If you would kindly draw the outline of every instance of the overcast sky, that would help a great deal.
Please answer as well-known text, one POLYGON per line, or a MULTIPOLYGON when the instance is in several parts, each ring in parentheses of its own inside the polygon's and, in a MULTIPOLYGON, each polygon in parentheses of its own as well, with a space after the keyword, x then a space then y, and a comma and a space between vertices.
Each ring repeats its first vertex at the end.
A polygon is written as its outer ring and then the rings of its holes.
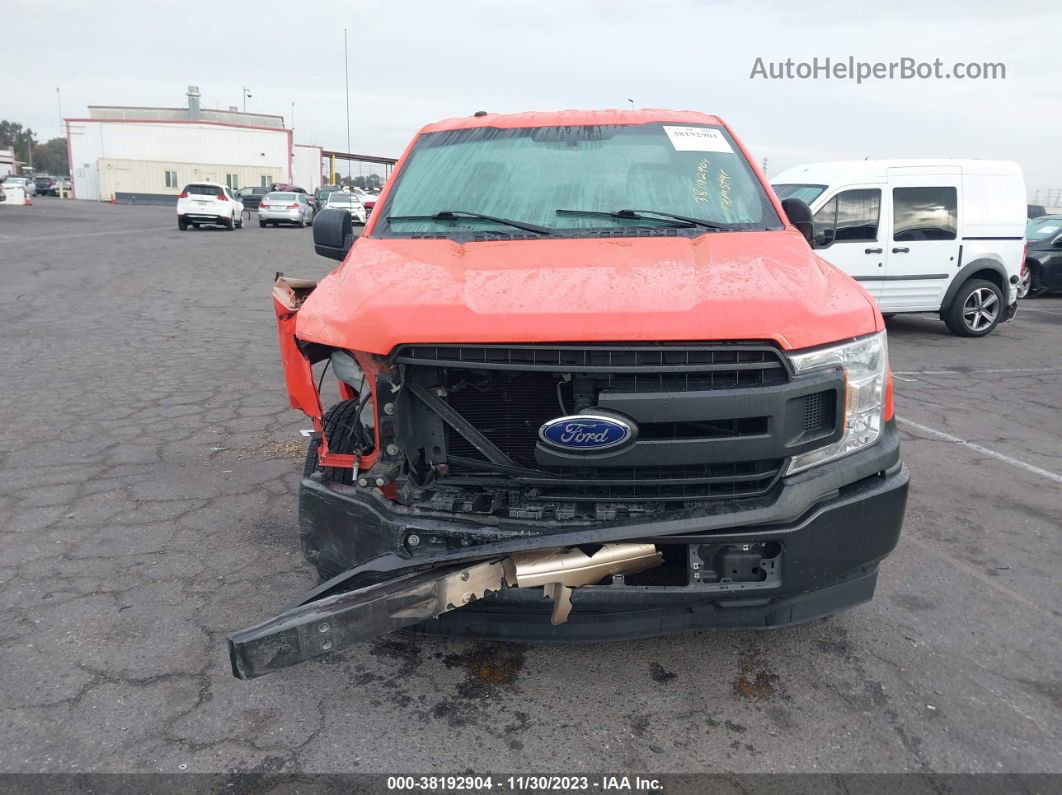
POLYGON ((185 3, 92 2, 5 0, 5 57, 0 60, 0 116, 36 128, 44 140, 60 133, 56 88, 60 88, 64 116, 82 116, 89 104, 182 106, 189 83, 200 86, 205 107, 240 105, 243 85, 253 90, 247 109, 290 117, 295 102, 296 141, 346 149, 342 29, 349 29, 351 149, 364 154, 398 155, 414 131, 425 122, 484 109, 497 112, 630 106, 695 109, 723 116, 773 175, 794 164, 827 159, 943 156, 1012 159, 1022 164, 1029 193, 1062 192, 1062 4, 1021 0, 982 2, 875 2, 858 11, 854 2, 712 2, 697 0, 413 0, 323 2, 258 0, 209 4, 209 14, 198 14, 185 3), (808 60, 814 57, 888 62, 907 56, 922 61, 1003 62, 1006 80, 889 80, 869 81, 749 79, 755 61, 808 60))

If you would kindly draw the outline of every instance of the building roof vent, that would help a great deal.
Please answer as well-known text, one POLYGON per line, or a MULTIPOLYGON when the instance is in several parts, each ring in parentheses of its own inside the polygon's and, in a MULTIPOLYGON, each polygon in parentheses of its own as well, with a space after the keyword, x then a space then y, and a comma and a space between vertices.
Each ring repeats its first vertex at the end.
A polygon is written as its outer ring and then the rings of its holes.
POLYGON ((189 119, 194 121, 200 119, 200 92, 198 86, 189 86, 187 94, 188 100, 189 119))

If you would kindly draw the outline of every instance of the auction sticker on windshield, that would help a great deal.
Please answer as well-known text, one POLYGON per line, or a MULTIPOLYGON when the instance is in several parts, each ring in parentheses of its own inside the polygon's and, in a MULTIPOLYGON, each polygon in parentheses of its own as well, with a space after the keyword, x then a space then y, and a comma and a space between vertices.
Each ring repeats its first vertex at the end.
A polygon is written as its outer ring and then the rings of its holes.
POLYGON ((678 126, 669 126, 662 126, 676 151, 697 151, 733 153, 733 149, 720 131, 716 129, 698 127, 678 126))

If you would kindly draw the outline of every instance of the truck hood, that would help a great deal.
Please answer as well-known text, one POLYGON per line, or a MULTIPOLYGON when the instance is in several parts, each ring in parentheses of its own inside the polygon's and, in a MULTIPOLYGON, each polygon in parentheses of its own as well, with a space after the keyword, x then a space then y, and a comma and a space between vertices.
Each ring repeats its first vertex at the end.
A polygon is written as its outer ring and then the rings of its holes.
POLYGON ((882 330, 883 321, 871 297, 853 279, 816 256, 798 232, 788 231, 708 233, 700 236, 543 239, 462 243, 446 240, 360 238, 343 264, 320 282, 297 313, 296 334, 299 339, 384 355, 401 343, 489 343, 772 340, 785 349, 800 349, 882 330))

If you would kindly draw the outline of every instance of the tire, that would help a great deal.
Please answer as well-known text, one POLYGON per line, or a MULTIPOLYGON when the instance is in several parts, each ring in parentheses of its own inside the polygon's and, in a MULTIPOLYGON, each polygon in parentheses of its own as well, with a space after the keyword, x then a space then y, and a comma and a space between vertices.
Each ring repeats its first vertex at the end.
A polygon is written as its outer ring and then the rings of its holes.
POLYGON ((184 219, 178 219, 177 225, 180 231, 187 231, 188 227, 188 222, 184 219))
MULTIPOLYGON (((354 420, 356 416, 358 401, 353 399, 334 404, 323 416, 324 431, 329 443, 330 450, 338 454, 354 454, 357 437, 354 420)), ((318 466, 318 440, 311 440, 308 446, 304 469, 304 476, 309 477, 313 472, 321 470, 323 481, 351 485, 353 481, 353 470, 342 468, 322 467, 318 466)))
MULTIPOLYGON (((329 447, 332 452, 346 454, 354 454, 357 437, 353 420, 357 413, 358 400, 346 400, 332 406, 323 417, 324 431, 329 443, 329 447)), ((318 461, 319 440, 311 439, 309 443, 303 469, 303 477, 309 477, 320 470, 323 482, 333 482, 348 485, 353 484, 353 471, 349 469, 326 467, 320 467, 318 461)), ((316 569, 319 583, 330 579, 345 569, 330 566, 317 559, 308 560, 316 569)))
POLYGON ((999 288, 990 282, 978 279, 971 279, 962 285, 949 306, 943 314, 943 318, 949 330, 955 335, 967 337, 982 337, 993 331, 1003 317, 1005 308, 1002 294, 999 288))
POLYGON ((233 231, 236 227, 236 220, 234 215, 228 218, 223 224, 224 228, 229 231, 233 231))
POLYGON ((306 224, 306 222, 300 217, 298 221, 296 222, 296 226, 301 229, 301 228, 305 228, 306 224))
POLYGON ((1031 264, 1027 264, 1028 284, 1026 292, 1022 295, 1019 287, 1019 297, 1036 297, 1046 292, 1046 288, 1043 283, 1043 275, 1039 265, 1031 264))
POLYGON ((261 220, 260 219, 258 223, 261 228, 265 228, 267 224, 266 223, 265 221, 261 220))

